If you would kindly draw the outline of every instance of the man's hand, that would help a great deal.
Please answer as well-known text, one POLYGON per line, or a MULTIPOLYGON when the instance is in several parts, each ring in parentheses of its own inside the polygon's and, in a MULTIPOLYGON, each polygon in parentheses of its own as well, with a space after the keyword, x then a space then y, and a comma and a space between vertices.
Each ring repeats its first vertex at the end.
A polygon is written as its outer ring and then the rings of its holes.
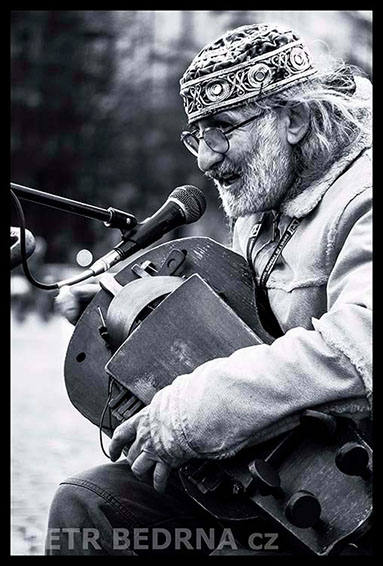
POLYGON ((66 286, 61 289, 55 300, 56 307, 59 313, 65 317, 69 322, 75 325, 86 307, 100 289, 100 286, 96 283, 89 283, 71 287, 66 286))
POLYGON ((163 461, 153 448, 150 433, 147 410, 144 408, 136 415, 124 422, 115 429, 109 449, 110 458, 114 462, 119 458, 123 449, 129 448, 127 456, 127 460, 131 467, 132 472, 140 479, 144 481, 150 478, 150 473, 153 467, 153 483, 154 489, 159 492, 164 492, 166 488, 168 478, 171 470, 170 466, 163 461))

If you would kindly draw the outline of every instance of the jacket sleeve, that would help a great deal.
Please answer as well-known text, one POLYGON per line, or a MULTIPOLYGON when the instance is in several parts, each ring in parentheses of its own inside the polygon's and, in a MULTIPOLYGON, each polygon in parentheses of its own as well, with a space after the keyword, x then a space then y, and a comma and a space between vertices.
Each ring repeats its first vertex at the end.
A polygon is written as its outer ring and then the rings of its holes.
POLYGON ((328 283, 328 310, 319 320, 313 319, 313 329, 293 328, 269 345, 252 346, 238 350, 229 357, 216 359, 203 364, 191 373, 179 376, 173 383, 157 393, 148 408, 153 443, 160 456, 173 467, 191 458, 221 458, 231 456, 245 447, 267 439, 295 425, 302 410, 311 407, 323 408, 330 412, 368 414, 371 388, 371 212, 368 206, 357 206, 353 203, 353 213, 341 218, 334 232, 336 240, 343 236, 343 242, 338 241, 334 247, 335 261, 328 283))

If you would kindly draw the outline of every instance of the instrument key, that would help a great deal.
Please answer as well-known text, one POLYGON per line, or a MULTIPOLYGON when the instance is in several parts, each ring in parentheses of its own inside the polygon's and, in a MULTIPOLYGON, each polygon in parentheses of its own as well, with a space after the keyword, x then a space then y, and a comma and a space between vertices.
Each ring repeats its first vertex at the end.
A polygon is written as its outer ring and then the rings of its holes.
POLYGON ((286 518, 295 526, 301 528, 307 528, 314 527, 317 522, 319 521, 321 512, 321 506, 319 500, 311 492, 304 490, 300 490, 291 496, 287 504, 285 512, 286 518))
POLYGON ((261 495, 272 495, 277 498, 283 497, 283 491, 280 484, 280 476, 276 469, 268 463, 261 459, 255 459, 249 464, 248 468, 253 478, 254 484, 258 488, 261 495))
POLYGON ((372 473, 369 464, 369 451, 360 443, 353 441, 352 442, 348 442, 338 449, 336 453, 335 460, 336 465, 340 471, 348 475, 355 476, 359 476, 366 480, 370 479, 372 473))

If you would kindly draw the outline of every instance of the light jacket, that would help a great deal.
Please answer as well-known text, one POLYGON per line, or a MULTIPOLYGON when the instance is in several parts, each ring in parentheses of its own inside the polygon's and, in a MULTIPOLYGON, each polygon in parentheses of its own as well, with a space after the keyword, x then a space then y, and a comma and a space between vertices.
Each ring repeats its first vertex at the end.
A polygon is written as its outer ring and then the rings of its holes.
MULTIPOLYGON (((306 408, 319 408, 333 414, 352 415, 357 418, 371 414, 371 352, 372 348, 371 295, 371 198, 372 184, 370 139, 365 135, 343 158, 334 164, 323 178, 281 206, 278 229, 281 235, 292 218, 301 219, 297 230, 286 245, 266 284, 271 307, 284 333, 270 345, 252 346, 238 350, 230 356, 209 361, 191 373, 177 377, 173 383, 157 393, 147 409, 152 441, 155 449, 164 461, 175 467, 190 458, 221 458, 231 456, 245 447, 267 439, 296 425, 300 414, 306 408)), ((255 271, 258 279, 279 239, 273 239, 273 227, 268 223, 257 239, 252 255, 255 271)), ((260 215, 242 217, 236 223, 233 246, 235 251, 245 256, 248 238, 260 215)))

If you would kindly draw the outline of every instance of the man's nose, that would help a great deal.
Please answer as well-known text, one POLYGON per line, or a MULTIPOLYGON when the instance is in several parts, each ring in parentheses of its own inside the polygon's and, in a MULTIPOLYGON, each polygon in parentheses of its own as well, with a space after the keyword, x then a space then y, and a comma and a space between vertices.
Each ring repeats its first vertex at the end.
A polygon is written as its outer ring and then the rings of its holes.
POLYGON ((199 145, 198 156, 198 166, 201 171, 204 172, 208 171, 218 164, 224 160, 224 154, 215 151, 210 148, 202 138, 199 145))

